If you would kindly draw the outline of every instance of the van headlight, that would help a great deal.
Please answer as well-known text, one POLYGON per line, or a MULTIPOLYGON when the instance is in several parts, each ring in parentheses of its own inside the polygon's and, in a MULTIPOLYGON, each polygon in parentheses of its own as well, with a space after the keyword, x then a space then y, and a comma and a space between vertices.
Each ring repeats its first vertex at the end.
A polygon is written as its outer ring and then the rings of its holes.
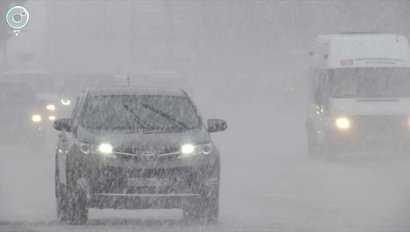
POLYGON ((336 127, 340 130, 347 130, 351 128, 351 122, 349 118, 342 116, 344 117, 338 117, 335 119, 335 123, 336 127))
POLYGON ((177 158, 184 158, 199 155, 208 155, 212 152, 213 148, 211 143, 207 143, 203 144, 195 144, 197 145, 191 144, 185 144, 180 147, 180 156, 177 158))

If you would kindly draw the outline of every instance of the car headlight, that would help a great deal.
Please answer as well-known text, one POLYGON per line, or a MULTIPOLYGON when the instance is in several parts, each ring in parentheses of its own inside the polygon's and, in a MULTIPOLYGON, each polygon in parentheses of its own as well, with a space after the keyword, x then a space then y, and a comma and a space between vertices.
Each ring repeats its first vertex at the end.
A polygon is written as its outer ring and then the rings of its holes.
POLYGON ((98 148, 98 152, 101 154, 105 155, 112 154, 113 152, 113 148, 111 144, 105 143, 103 143, 99 145, 98 148))
POLYGON ((351 121, 346 117, 338 117, 337 119, 336 117, 335 123, 337 128, 341 130, 346 130, 350 129, 351 125, 351 121))
POLYGON ((55 111, 56 108, 55 105, 51 104, 48 104, 46 107, 47 110, 51 111, 55 111))
POLYGON ((67 106, 71 104, 71 103, 70 99, 61 99, 61 101, 60 101, 62 105, 63 105, 67 106))
POLYGON ((111 144, 107 143, 102 143, 96 146, 95 144, 85 143, 80 143, 79 148, 82 153, 87 155, 89 154, 93 154, 100 155, 104 157, 109 157, 113 158, 117 157, 113 154, 113 148, 111 144))
POLYGON ((32 122, 37 123, 41 122, 42 118, 41 119, 41 115, 37 114, 33 114, 31 118, 32 120, 32 122))
POLYGON ((184 158, 199 155, 209 155, 212 151, 212 145, 211 143, 208 143, 204 144, 196 144, 198 145, 190 144, 185 144, 181 146, 180 151, 181 155, 177 158, 184 158))

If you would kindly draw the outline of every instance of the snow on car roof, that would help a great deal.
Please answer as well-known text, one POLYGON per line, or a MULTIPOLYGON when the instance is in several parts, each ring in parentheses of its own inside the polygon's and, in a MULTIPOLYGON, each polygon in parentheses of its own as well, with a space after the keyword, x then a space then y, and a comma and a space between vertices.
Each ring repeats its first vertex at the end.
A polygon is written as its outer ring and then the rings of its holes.
POLYGON ((366 33, 359 34, 339 34, 319 35, 316 37, 314 57, 313 58, 314 64, 320 66, 324 66, 328 68, 340 68, 363 67, 410 67, 409 46, 406 37, 400 35, 390 34, 366 33))
POLYGON ((87 90, 89 94, 94 95, 155 95, 176 96, 186 96, 186 94, 182 89, 174 88, 165 88, 138 86, 140 87, 127 87, 105 88, 90 88, 87 90))

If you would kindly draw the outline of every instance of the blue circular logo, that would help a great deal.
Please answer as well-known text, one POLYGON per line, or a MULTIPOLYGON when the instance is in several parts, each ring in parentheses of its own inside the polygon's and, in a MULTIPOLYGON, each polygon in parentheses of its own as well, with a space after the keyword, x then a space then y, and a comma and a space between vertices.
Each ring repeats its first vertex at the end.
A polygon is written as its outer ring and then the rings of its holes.
POLYGON ((9 26, 14 29, 17 30, 24 28, 27 24, 29 20, 29 12, 24 7, 20 6, 15 6, 10 9, 9 10, 6 15, 6 20, 9 26))

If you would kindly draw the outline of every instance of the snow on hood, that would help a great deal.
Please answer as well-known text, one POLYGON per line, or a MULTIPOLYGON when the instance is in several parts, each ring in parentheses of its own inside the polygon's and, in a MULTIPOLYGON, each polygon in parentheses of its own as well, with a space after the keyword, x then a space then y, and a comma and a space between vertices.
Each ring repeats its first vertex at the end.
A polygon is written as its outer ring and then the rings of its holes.
POLYGON ((331 98, 329 101, 329 105, 332 112, 338 113, 342 113, 350 115, 410 115, 410 98, 351 98, 347 99, 345 98, 331 98))

